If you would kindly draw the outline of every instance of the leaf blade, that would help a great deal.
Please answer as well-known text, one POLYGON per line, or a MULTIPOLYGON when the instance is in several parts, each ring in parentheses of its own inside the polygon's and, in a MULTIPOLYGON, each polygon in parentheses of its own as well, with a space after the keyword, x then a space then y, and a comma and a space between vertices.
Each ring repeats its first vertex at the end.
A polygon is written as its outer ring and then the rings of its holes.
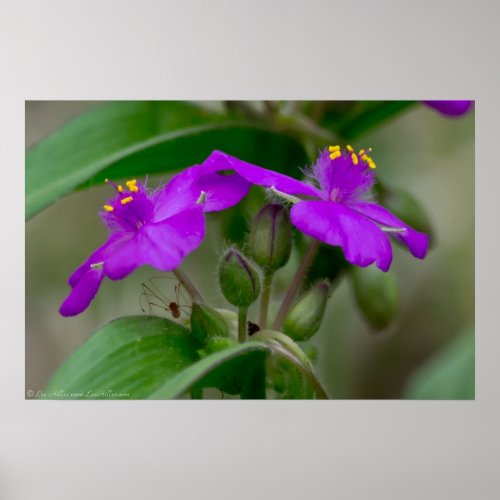
POLYGON ((165 318, 134 316, 112 321, 99 330, 71 356, 52 377, 42 395, 42 399, 143 399, 167 379, 197 360, 197 346, 187 329, 165 318))
POLYGON ((59 129, 26 152, 26 219, 78 187, 87 187, 101 181, 106 177, 117 178, 163 172, 172 172, 200 162, 214 149, 221 149, 250 161, 280 169, 291 163, 294 167, 301 165, 305 157, 302 148, 292 137, 249 123, 235 122, 223 115, 193 103, 169 101, 165 102, 139 102, 129 101, 105 104, 86 113, 59 129))

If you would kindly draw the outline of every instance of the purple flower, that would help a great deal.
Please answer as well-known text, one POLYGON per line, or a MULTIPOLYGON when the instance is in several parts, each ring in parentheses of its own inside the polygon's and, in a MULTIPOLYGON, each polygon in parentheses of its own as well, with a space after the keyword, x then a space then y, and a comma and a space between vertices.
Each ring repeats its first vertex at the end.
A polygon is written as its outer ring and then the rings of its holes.
POLYGON ((414 230, 382 206, 369 201, 370 191, 375 181, 374 173, 376 166, 372 158, 362 149, 357 155, 351 146, 342 151, 339 145, 321 151, 316 163, 306 173, 309 178, 307 181, 300 181, 279 173, 253 165, 215 150, 203 164, 223 168, 230 168, 252 183, 269 188, 278 194, 287 198, 293 202, 290 214, 292 223, 302 232, 325 243, 342 248, 346 259, 352 264, 363 267, 374 263, 383 271, 388 271, 392 260, 392 249, 388 238, 389 234, 404 243, 416 258, 425 258, 428 246, 428 236, 414 230))
POLYGON ((116 195, 105 203, 100 215, 109 232, 108 240, 92 254, 70 277, 68 282, 72 290, 59 309, 63 316, 77 315, 86 309, 95 296, 104 277, 114 280, 122 279, 139 267, 146 264, 163 271, 172 271, 180 265, 185 256, 197 248, 203 239, 205 227, 204 212, 223 210, 237 203, 247 194, 250 183, 237 174, 226 175, 215 166, 193 166, 176 175, 168 184, 159 190, 151 191, 135 180, 127 181, 125 187, 111 183, 116 189, 116 195))
POLYGON ((442 114, 448 116, 460 116, 465 114, 469 111, 472 106, 473 101, 467 100, 461 100, 439 101, 436 100, 432 101, 423 101, 426 105, 438 111, 442 114))

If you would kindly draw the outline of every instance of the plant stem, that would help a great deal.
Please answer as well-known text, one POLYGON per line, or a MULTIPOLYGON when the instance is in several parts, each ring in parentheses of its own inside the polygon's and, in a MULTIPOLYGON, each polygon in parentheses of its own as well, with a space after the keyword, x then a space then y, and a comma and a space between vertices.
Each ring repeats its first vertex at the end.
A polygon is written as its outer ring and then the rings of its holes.
POLYGON ((180 267, 172 271, 172 272, 177 278, 185 288, 190 295, 193 302, 203 303, 203 300, 200 294, 194 285, 188 277, 185 272, 180 269, 180 267))
POLYGON ((304 276, 311 264, 318 250, 320 244, 319 240, 313 239, 305 253, 302 261, 283 300, 272 327, 273 330, 280 330, 288 310, 292 304, 304 276))
POLYGON ((268 309, 269 305, 270 295, 273 276, 273 271, 266 271, 264 275, 263 288, 261 298, 259 320, 259 326, 261 330, 265 329, 267 326, 268 309))
POLYGON ((247 316, 248 308, 240 307, 238 310, 238 339, 240 343, 244 343, 246 341, 247 323, 247 316))

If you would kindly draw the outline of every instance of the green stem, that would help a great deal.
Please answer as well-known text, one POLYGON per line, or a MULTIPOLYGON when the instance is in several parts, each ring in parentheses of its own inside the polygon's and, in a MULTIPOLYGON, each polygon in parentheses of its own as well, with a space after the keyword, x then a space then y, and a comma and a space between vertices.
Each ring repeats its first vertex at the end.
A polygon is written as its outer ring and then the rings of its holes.
POLYGON ((261 297, 260 309, 259 320, 259 325, 261 330, 265 329, 267 326, 268 309, 269 305, 270 295, 273 276, 273 271, 266 271, 264 275, 263 285, 263 289, 261 297))
POLYGON ((190 295, 193 302, 203 303, 203 300, 200 294, 194 285, 188 277, 184 271, 181 271, 180 267, 172 271, 172 272, 182 284, 186 290, 190 295))
POLYGON ((304 254, 303 259, 286 293, 272 327, 273 330, 280 330, 288 310, 292 304, 304 276, 311 264, 319 248, 320 244, 319 240, 313 239, 310 245, 304 254))
POLYGON ((247 327, 247 316, 248 308, 240 307, 238 311, 238 339, 240 343, 244 343, 246 341, 247 327))

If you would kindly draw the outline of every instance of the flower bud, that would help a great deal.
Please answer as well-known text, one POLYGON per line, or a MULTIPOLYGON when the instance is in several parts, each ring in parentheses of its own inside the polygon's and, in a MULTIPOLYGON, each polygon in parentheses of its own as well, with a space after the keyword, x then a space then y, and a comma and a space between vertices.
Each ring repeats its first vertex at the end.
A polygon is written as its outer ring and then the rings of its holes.
POLYGON ((229 328, 227 323, 223 316, 217 311, 211 307, 205 304, 200 304, 195 302, 192 307, 191 322, 191 327, 193 335, 200 343, 205 344, 210 339, 217 337, 229 337, 229 328))
POLYGON ((222 292, 226 299, 232 304, 241 308, 247 308, 257 299, 260 293, 260 278, 253 266, 240 252, 233 248, 227 251, 221 262, 219 270, 219 279, 222 292))
POLYGON ((266 271, 274 271, 282 267, 287 263, 290 256, 292 243, 292 228, 288 211, 283 205, 276 203, 271 203, 264 206, 258 213, 253 220, 249 238, 248 246, 250 255, 259 266, 266 271))
POLYGON ((326 305, 330 292, 330 287, 327 281, 322 281, 313 285, 288 312, 284 320, 283 329, 284 333, 296 341, 305 341, 312 337, 318 330, 321 324, 324 314, 326 305))
POLYGON ((364 268, 353 267, 351 273, 352 284, 357 303, 363 314, 371 326, 378 331, 382 330, 388 326, 394 318, 397 311, 398 299, 396 278, 389 272, 385 273, 379 270, 374 266, 364 268))

